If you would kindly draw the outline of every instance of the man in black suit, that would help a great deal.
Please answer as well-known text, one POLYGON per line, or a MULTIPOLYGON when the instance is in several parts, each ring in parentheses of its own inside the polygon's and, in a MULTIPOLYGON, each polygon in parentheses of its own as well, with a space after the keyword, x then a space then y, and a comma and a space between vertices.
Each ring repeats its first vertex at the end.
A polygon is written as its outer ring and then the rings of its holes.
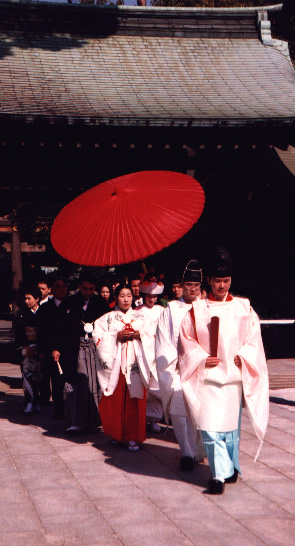
POLYGON ((60 374, 57 364, 52 357, 52 352, 55 348, 56 330, 59 320, 60 306, 61 302, 66 298, 68 293, 66 284, 63 278, 59 277, 55 277, 55 279, 50 283, 52 298, 42 305, 39 310, 39 323, 37 332, 38 344, 43 363, 43 375, 40 388, 40 400, 41 404, 48 405, 51 396, 50 383, 50 378, 51 380, 54 415, 55 420, 64 418, 64 406, 63 399, 64 379, 63 374, 60 374))
POLYGON ((55 350, 52 355, 55 361, 59 361, 64 373, 65 385, 65 390, 67 394, 65 410, 69 426, 67 430, 71 433, 77 433, 86 429, 95 430, 100 423, 98 412, 98 396, 99 388, 96 371, 96 349, 92 337, 93 322, 98 318, 109 311, 109 307, 103 298, 94 294, 95 288, 95 277, 86 271, 81 273, 78 283, 79 289, 77 293, 65 299, 61 304, 55 350))

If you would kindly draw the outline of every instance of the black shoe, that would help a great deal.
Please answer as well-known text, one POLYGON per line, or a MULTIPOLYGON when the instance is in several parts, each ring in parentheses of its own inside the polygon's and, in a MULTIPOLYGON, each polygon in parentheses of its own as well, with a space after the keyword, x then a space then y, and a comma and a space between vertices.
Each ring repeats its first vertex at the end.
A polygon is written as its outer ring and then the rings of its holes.
POLYGON ((215 479, 211 479, 208 484, 208 488, 209 494, 214 494, 218 495, 223 494, 224 490, 225 487, 223 482, 220 481, 215 479))
POLYGON ((235 483, 237 481, 239 473, 238 470, 234 469, 234 474, 228 478, 225 479, 225 483, 235 483))
POLYGON ((194 458, 187 456, 185 456, 180 459, 180 466, 182 471, 192 471, 194 468, 194 458))

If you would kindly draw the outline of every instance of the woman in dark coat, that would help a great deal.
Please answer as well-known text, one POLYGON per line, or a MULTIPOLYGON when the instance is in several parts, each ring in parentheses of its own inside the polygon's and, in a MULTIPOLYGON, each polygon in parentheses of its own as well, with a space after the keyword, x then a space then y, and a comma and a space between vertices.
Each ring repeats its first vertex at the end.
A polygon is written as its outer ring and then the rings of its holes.
POLYGON ((24 307, 20 311, 17 318, 15 328, 15 340, 21 363, 21 369, 23 381, 23 386, 26 406, 24 412, 29 415, 34 411, 40 411, 39 402, 39 394, 41 378, 41 362, 38 355, 37 338, 38 315, 41 292, 36 286, 28 287, 24 290, 24 307))

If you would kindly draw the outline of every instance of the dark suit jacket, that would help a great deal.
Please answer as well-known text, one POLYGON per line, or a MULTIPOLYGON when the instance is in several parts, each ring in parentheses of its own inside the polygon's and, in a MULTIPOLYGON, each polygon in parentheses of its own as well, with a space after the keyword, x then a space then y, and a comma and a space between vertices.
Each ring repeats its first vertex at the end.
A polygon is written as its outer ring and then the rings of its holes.
POLYGON ((50 299, 45 303, 40 306, 38 311, 39 319, 39 323, 37 332, 38 346, 40 354, 44 354, 48 357, 50 356, 55 347, 54 348, 55 343, 58 318, 60 311, 60 306, 56 306, 54 299, 50 299))
POLYGON ((109 311, 109 307, 102 297, 94 295, 90 298, 86 311, 83 308, 86 302, 79 291, 77 294, 67 297, 60 305, 57 319, 55 339, 54 341, 55 349, 61 353, 60 359, 60 363, 64 372, 65 380, 71 383, 77 383, 77 376, 78 358, 80 342, 80 338, 85 335, 83 323, 92 323, 101 316, 109 311))

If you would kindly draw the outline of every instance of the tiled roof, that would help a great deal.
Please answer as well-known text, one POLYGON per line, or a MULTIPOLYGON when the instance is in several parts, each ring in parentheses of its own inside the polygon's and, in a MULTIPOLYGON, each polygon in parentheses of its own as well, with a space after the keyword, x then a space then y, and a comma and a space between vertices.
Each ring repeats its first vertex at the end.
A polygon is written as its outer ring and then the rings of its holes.
POLYGON ((289 58, 286 43, 271 39, 266 9, 222 10, 116 7, 107 9, 97 6, 61 6, 0 2, 0 119, 26 120, 29 124, 39 120, 55 124, 62 121, 68 124, 79 122, 89 125, 156 126, 241 126, 252 123, 287 125, 293 124, 295 119, 295 73, 289 58))

